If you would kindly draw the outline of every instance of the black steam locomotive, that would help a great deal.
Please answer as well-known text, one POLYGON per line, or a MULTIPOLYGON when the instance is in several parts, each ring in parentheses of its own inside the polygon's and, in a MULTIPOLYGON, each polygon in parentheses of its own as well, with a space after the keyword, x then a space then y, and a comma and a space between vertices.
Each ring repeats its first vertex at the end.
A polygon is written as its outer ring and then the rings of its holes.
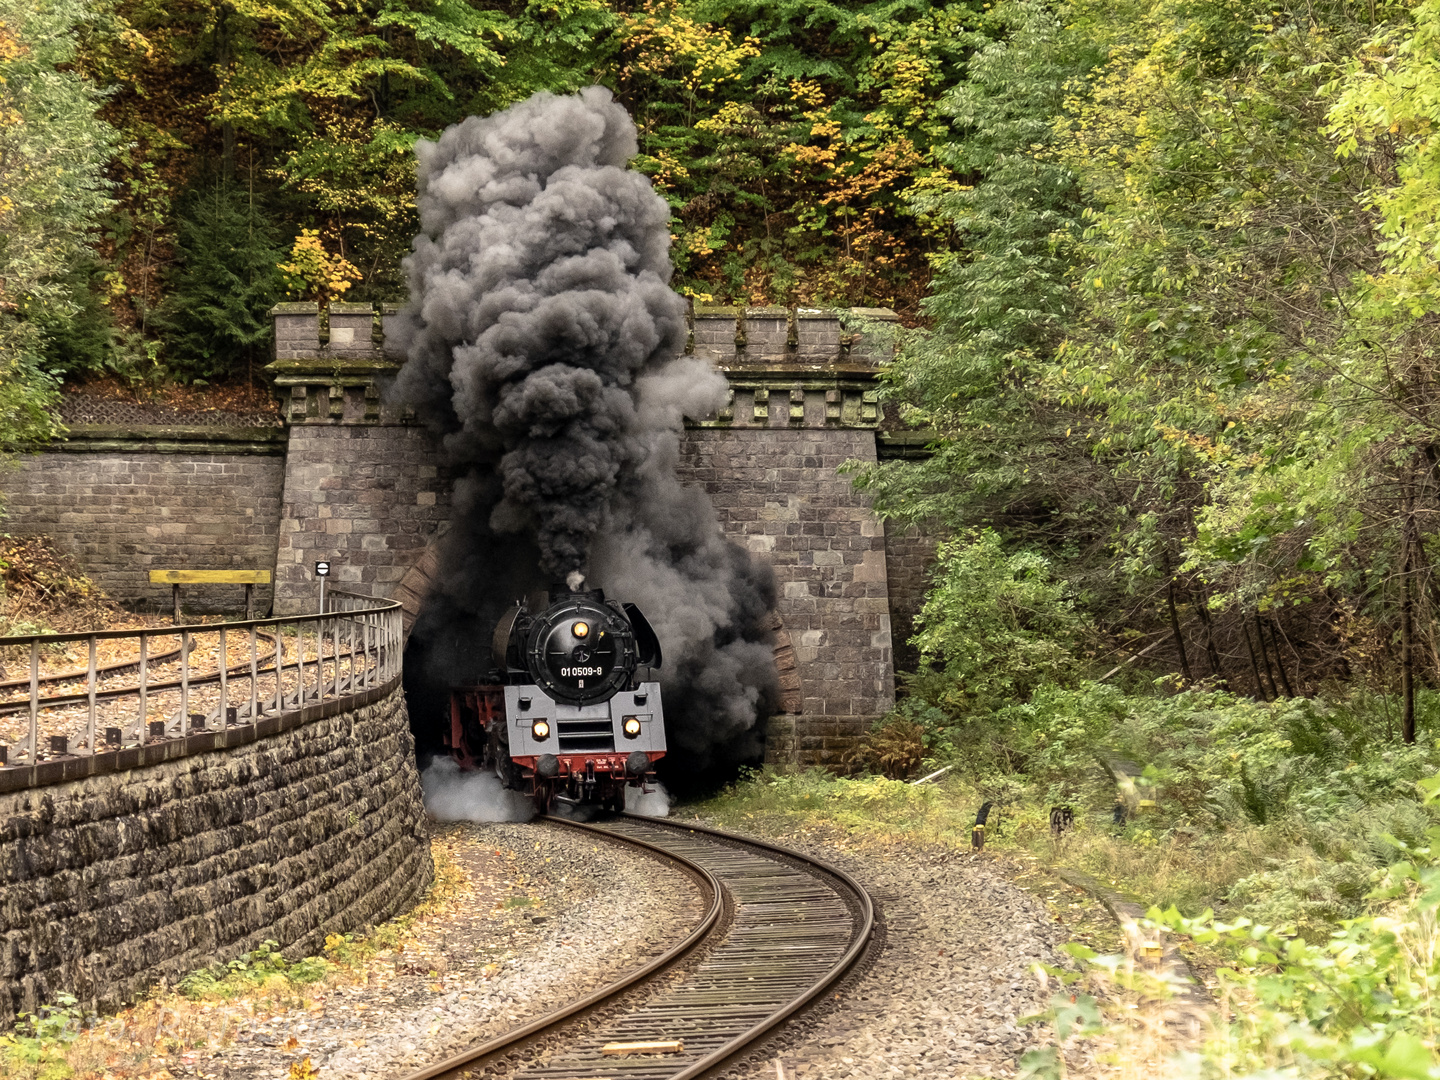
POLYGON ((602 590, 573 590, 561 585, 552 592, 517 603, 498 621, 492 641, 493 670, 485 684, 451 688, 447 747, 464 770, 493 769, 504 786, 531 794, 542 813, 549 810, 556 799, 623 811, 625 786, 643 784, 666 749, 659 683, 651 678, 663 659, 656 634, 636 605, 606 599, 602 590))

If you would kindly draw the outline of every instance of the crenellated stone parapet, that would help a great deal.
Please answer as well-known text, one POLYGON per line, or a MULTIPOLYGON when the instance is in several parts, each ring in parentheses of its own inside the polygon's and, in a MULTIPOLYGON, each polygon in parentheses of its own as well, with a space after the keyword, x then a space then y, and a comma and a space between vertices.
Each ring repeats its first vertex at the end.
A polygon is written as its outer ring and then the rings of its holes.
MULTIPOLYGON (((878 378, 880 364, 891 355, 898 318, 892 310, 875 308, 733 307, 697 305, 691 314, 691 352, 713 363, 730 381, 729 400, 715 415, 694 421, 693 427, 875 429, 879 423, 878 378)), ((267 368, 279 393, 288 425, 406 424, 414 420, 408 410, 395 409, 383 402, 382 385, 400 369, 403 359, 385 349, 385 323, 394 317, 396 307, 348 303, 330 303, 326 320, 315 303, 287 303, 274 307, 275 359, 267 368)))
POLYGON ((703 428, 877 428, 880 418, 878 387, 879 366, 891 355, 898 316, 888 309, 861 308, 841 309, 713 306, 697 305, 692 314, 692 353, 713 363, 728 378, 728 401, 715 415, 692 422, 703 428))
POLYGON ((313 302, 279 304, 271 310, 275 334, 275 360, 265 368, 272 377, 287 424, 387 424, 411 422, 408 410, 396 410, 383 403, 381 386, 399 370, 402 359, 387 355, 384 348, 384 322, 395 314, 395 305, 386 305, 379 311, 369 304, 331 302, 322 324, 320 306, 313 302))
MULTIPOLYGON (((727 401, 711 416, 690 420, 680 447, 679 478, 707 489, 725 534, 771 566, 775 574, 777 635, 791 643, 784 708, 793 711, 770 732, 769 760, 842 767, 845 747, 894 704, 894 679, 885 528, 840 468, 849 461, 876 461, 881 417, 879 382, 882 365, 893 353, 898 316, 885 309, 696 306, 690 314, 690 350, 720 371, 728 381, 727 401)), ((356 304, 331 304, 326 321, 314 304, 276 307, 276 358, 269 368, 284 405, 289 433, 275 575, 276 612, 311 610, 317 591, 311 568, 318 558, 332 562, 332 578, 349 590, 405 599, 415 611, 423 604, 439 533, 449 516, 452 479, 434 433, 385 401, 384 386, 404 361, 385 350, 385 323, 394 312, 356 304)))

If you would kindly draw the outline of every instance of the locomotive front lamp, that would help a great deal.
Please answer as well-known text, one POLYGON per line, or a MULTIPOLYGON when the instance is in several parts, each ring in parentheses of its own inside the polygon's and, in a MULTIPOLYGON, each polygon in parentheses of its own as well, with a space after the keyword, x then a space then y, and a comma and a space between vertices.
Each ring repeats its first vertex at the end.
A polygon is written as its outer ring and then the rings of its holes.
POLYGON ((544 720, 536 720, 532 726, 532 736, 537 741, 543 741, 549 737, 550 733, 550 725, 544 720))
POLYGON ((572 629, 572 634, 577 638, 583 639, 588 636, 589 628, 587 623, 581 621, 573 624, 572 629))
POLYGON ((623 733, 628 738, 636 738, 640 734, 642 725, 638 717, 631 716, 624 718, 623 725, 623 733))

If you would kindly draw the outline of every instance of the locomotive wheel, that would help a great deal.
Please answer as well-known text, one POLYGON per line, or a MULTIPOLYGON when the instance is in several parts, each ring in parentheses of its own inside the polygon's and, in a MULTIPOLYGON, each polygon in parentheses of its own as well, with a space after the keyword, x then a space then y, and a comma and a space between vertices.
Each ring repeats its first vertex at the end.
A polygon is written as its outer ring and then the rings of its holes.
POLYGON ((550 782, 541 779, 537 777, 534 782, 534 803, 537 813, 543 815, 550 813, 554 802, 554 785, 550 782))

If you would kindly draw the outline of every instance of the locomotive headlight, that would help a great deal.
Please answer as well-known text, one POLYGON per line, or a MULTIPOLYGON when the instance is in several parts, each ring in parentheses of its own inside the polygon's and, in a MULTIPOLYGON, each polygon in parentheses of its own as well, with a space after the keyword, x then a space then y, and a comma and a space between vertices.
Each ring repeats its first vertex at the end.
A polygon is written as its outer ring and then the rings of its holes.
POLYGON ((636 738, 640 734, 642 726, 641 722, 637 717, 631 716, 624 718, 622 727, 624 735, 628 738, 636 738))
POLYGON ((583 639, 587 637, 590 629, 587 623, 581 621, 573 624, 571 628, 573 636, 579 639, 583 639))
POLYGON ((537 741, 543 741, 549 737, 550 733, 550 726, 548 722, 544 720, 536 720, 532 726, 532 736, 537 741))

